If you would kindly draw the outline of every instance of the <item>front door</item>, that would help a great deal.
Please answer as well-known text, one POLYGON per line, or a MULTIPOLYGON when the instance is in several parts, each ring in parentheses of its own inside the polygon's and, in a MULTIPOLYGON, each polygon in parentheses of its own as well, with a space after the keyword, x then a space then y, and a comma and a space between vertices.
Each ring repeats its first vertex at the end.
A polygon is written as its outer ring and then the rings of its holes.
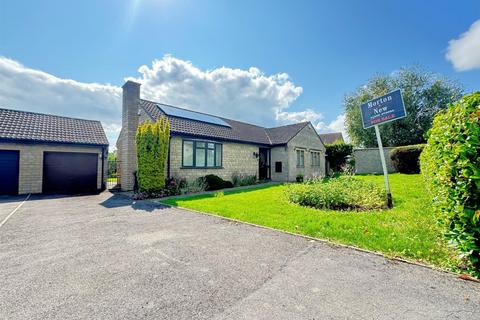
POLYGON ((266 180, 270 179, 270 160, 271 162, 270 155, 270 149, 266 148, 259 148, 259 180, 266 180))

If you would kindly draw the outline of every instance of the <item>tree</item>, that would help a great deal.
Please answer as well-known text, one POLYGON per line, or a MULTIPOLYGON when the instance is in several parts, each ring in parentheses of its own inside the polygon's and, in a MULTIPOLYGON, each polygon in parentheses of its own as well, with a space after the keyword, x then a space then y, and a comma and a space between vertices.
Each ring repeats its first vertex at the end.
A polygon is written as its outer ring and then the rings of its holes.
POLYGON ((375 75, 365 85, 360 87, 352 94, 345 96, 344 105, 346 120, 346 129, 352 143, 357 146, 364 147, 377 147, 374 128, 363 129, 361 120, 360 105, 371 99, 385 94, 396 89, 401 89, 407 114, 406 118, 379 126, 384 146, 399 146, 425 143, 425 133, 430 129, 434 115, 438 110, 445 109, 447 105, 459 99, 462 95, 463 91, 460 85, 453 81, 442 76, 425 71, 417 67, 403 69, 391 75, 375 75))
POLYGON ((154 195, 162 190, 165 186, 165 164, 167 159, 170 135, 170 124, 166 118, 162 117, 154 123, 150 121, 143 123, 138 126, 136 137, 138 168, 137 175, 139 190, 150 195, 154 195))

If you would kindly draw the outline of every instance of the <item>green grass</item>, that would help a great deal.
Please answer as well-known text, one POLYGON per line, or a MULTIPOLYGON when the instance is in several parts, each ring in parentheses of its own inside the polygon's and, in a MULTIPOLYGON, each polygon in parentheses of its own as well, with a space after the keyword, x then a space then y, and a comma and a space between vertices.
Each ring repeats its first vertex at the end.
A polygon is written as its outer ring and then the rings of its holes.
MULTIPOLYGON (((382 210, 355 212, 324 210, 303 207, 288 202, 284 194, 287 185, 279 185, 236 191, 224 192, 225 196, 217 196, 213 194, 192 196, 164 200, 163 203, 210 213, 243 221, 318 238, 384 253, 389 256, 394 256, 425 263, 448 269, 454 269, 457 264, 454 252, 447 246, 433 215, 429 200, 420 175, 390 174, 390 180, 395 207, 390 210, 382 210)), ((372 181, 383 186, 383 176, 357 176, 372 181)))

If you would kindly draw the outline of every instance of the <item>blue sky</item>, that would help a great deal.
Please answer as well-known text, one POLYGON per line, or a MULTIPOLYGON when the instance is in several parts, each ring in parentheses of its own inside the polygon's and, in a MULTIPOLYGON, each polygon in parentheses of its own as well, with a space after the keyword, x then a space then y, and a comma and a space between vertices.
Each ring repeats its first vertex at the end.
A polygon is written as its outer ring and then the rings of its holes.
MULTIPOLYGON (((3 1, 0 5, 0 56, 13 60, 29 70, 37 70, 60 79, 72 79, 79 83, 110 84, 115 87, 121 86, 127 77, 146 78, 137 71, 144 64, 153 72, 152 60, 162 60, 167 53, 179 61, 190 61, 192 66, 203 72, 223 67, 246 70, 252 67, 258 68, 266 77, 286 73, 294 87, 303 89, 282 102, 276 101, 281 111, 293 113, 308 110, 320 115, 314 119, 322 123, 318 128, 328 131, 328 125, 342 113, 342 98, 376 73, 389 73, 403 66, 419 64, 430 70, 458 80, 468 91, 479 90, 480 68, 474 66, 459 72, 445 56, 450 41, 467 32, 474 22, 480 19, 480 1, 474 1, 216 1, 160 0, 104 1, 3 1)), ((24 107, 18 98, 0 97, 0 102, 8 107, 39 110, 30 100, 24 107)), ((173 91, 155 97, 177 101, 193 108, 193 101, 202 105, 202 100, 176 99, 173 91)), ((75 115, 79 107, 74 104, 67 110, 46 110, 75 115)), ((284 79, 273 79, 280 88, 275 94, 283 90, 284 79)), ((235 113, 227 111, 227 115, 242 117, 240 112, 235 113)), ((469 51, 475 61, 480 53, 469 51)), ((286 121, 299 118, 294 115, 284 117, 286 121)), ((30 87, 17 89, 28 94, 30 87)), ((40 98, 46 95, 39 94, 38 105, 44 105, 40 98)), ((68 95, 60 99, 68 105, 68 95)))

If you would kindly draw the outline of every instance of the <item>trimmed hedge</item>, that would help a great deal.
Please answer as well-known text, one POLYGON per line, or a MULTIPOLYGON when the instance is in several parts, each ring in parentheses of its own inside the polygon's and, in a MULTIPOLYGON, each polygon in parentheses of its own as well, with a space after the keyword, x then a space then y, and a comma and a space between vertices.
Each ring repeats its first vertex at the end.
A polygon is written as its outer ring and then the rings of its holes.
POLYGON ((408 174, 416 174, 420 173, 420 166, 419 159, 420 155, 423 151, 424 145, 410 145, 408 146, 403 146, 397 147, 391 150, 390 155, 393 165, 397 172, 408 174))
POLYGON ((328 162, 331 170, 335 172, 339 172, 346 164, 346 157, 352 154, 353 150, 353 146, 342 142, 342 143, 329 144, 325 145, 326 149, 326 159, 328 162))
POLYGON ((154 123, 150 121, 143 123, 138 126, 136 135, 137 161, 138 169, 136 175, 139 191, 151 195, 161 193, 165 185, 165 165, 168 153, 168 148, 170 136, 170 124, 166 118, 162 117, 154 123))
POLYGON ((468 258, 467 265, 472 274, 480 278, 480 92, 465 96, 460 100, 437 114, 432 127, 428 134, 428 141, 421 156, 421 170, 432 196, 434 207, 441 223, 445 229, 445 235, 449 240, 461 253, 461 257, 468 258))

